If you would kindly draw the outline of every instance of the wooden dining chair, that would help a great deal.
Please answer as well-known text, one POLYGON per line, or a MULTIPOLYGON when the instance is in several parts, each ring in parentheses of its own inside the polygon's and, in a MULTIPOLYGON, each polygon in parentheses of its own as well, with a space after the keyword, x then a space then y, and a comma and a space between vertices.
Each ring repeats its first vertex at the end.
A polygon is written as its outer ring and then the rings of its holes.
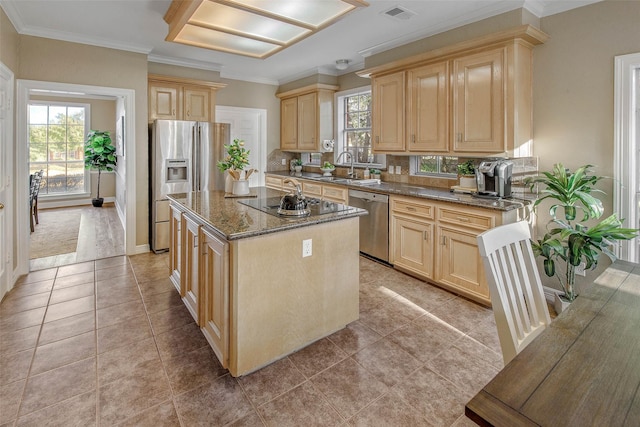
POLYGON ((529 225, 526 221, 522 221, 497 227, 480 234, 477 238, 480 254, 483 260, 486 275, 490 290, 492 305, 505 365, 510 361, 550 324, 550 318, 543 289, 531 246, 529 225))

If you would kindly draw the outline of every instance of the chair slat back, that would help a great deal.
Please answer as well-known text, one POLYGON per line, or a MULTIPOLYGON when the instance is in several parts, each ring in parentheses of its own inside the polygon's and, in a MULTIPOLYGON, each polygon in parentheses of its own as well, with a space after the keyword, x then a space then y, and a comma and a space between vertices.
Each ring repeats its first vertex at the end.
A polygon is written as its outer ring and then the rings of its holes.
POLYGON ((492 303, 505 364, 514 357, 550 323, 550 319, 542 286, 530 242, 529 225, 523 221, 494 228, 483 233, 477 238, 490 290, 492 303))

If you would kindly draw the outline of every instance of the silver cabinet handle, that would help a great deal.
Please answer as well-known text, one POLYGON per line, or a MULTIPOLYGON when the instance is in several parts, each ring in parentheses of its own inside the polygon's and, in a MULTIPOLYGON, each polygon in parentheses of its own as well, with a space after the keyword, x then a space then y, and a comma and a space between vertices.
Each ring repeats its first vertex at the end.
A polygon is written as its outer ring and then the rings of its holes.
POLYGON ((427 241, 429 240, 428 236, 429 234, 427 230, 424 230, 423 233, 423 240, 427 241))
POLYGON ((441 244, 444 246, 448 245, 447 244, 447 240, 446 236, 442 236, 441 241, 442 239, 441 244))

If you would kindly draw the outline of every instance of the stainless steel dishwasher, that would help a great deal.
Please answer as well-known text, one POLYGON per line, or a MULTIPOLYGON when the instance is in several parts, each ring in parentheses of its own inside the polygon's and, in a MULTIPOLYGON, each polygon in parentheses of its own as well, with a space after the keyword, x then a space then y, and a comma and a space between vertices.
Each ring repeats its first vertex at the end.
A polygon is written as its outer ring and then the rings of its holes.
POLYGON ((386 262, 389 260, 389 217, 388 202, 389 196, 371 192, 349 189, 349 205, 365 209, 370 213, 360 217, 359 242, 361 252, 386 262))

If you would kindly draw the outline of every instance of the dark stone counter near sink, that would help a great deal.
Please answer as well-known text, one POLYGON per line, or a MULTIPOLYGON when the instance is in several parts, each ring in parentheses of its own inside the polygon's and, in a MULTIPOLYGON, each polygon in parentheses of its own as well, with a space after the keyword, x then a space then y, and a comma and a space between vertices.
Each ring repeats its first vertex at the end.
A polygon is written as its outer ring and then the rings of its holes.
POLYGON ((287 171, 277 172, 265 172, 273 176, 288 177, 310 180, 328 184, 341 185, 353 189, 391 195, 393 194, 461 204, 473 207, 483 208, 502 211, 509 211, 522 208, 532 203, 528 200, 515 198, 496 199, 490 198, 483 198, 472 195, 452 192, 446 189, 431 187, 423 187, 409 184, 390 182, 382 182, 374 184, 366 184, 358 183, 362 180, 351 180, 346 178, 336 177, 332 179, 328 179, 319 173, 308 172, 294 173, 287 171))

